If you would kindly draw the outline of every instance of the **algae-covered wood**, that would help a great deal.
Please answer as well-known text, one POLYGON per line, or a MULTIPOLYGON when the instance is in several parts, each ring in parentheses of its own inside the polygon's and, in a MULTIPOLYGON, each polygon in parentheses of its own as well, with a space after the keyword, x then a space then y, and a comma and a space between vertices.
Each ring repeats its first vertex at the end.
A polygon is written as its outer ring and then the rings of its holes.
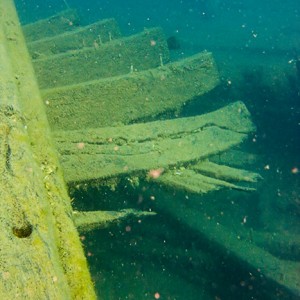
POLYGON ((14 5, 12 0, 1 0, 0 5, 0 93, 1 100, 0 117, 0 158, 1 178, 0 185, 1 217, 0 272, 2 277, 0 283, 0 299, 7 299, 21 298, 26 299, 95 299, 95 294, 78 234, 72 219, 72 209, 55 150, 53 146, 49 128, 37 85, 17 16, 14 5))
POLYGON ((119 211, 86 211, 88 212, 81 211, 79 212, 74 210, 73 215, 74 222, 77 228, 81 232, 86 232, 97 229, 101 229, 109 227, 120 223, 125 220, 128 221, 129 218, 142 218, 146 216, 153 216, 157 214, 154 212, 149 212, 139 211, 132 209, 124 209, 119 211))
POLYGON ((213 89, 219 83, 218 73, 211 53, 204 52, 183 60, 158 68, 117 77, 94 81, 65 87, 46 90, 42 90, 42 96, 46 104, 48 118, 51 128, 55 130, 68 130, 89 128, 93 128, 123 124, 127 124, 133 121, 141 120, 149 117, 153 117, 167 111, 178 111, 184 103, 213 89))
POLYGON ((160 66, 161 60, 165 63, 169 61, 169 53, 167 43, 161 28, 153 28, 132 36, 121 38, 102 45, 96 44, 93 47, 56 55, 52 55, 46 58, 34 60, 34 66, 37 78, 41 88, 48 88, 79 83, 85 81, 120 75, 129 73, 135 70, 144 70, 160 66))
POLYGON ((54 36, 63 32, 73 30, 79 26, 79 22, 80 20, 76 10, 72 9, 68 9, 46 19, 43 19, 36 22, 25 25, 22 28, 27 42, 29 42, 45 38, 45 37, 54 36))
POLYGON ((219 190, 222 188, 226 188, 249 192, 255 190, 255 188, 243 186, 228 182, 224 180, 217 179, 213 177, 203 175, 198 173, 191 169, 179 168, 166 173, 159 177, 158 182, 173 188, 185 190, 185 191, 200 194, 205 194, 212 191, 219 190))
POLYGON ((76 50, 88 47, 92 47, 96 48, 100 46, 104 43, 108 42, 121 36, 120 30, 115 20, 116 19, 110 19, 106 19, 87 26, 70 31, 65 32, 61 34, 46 38, 40 39, 26 44, 33 59, 44 58, 50 55, 66 52, 72 50, 76 50))
POLYGON ((210 161, 215 163, 229 166, 239 168, 252 168, 250 167, 256 164, 257 164, 260 157, 258 154, 250 153, 252 152, 246 152, 244 148, 240 149, 231 149, 218 155, 214 156, 210 158, 210 161))
POLYGON ((71 293, 59 257, 58 243, 59 243, 56 231, 56 224, 47 201, 48 195, 44 187, 43 174, 34 158, 29 145, 30 143, 22 117, 18 111, 14 110, 12 106, 2 106, 0 112, 0 165, 1 179, 0 183, 1 199, 1 220, 0 270, 2 275, 0 286, 0 299, 11 299, 21 297, 26 300, 34 298, 45 299, 49 297, 55 299, 70 299, 71 293))
POLYGON ((251 172, 247 170, 239 169, 227 166, 214 163, 207 160, 206 160, 192 166, 192 169, 198 172, 208 176, 212 176, 218 179, 220 179, 230 181, 235 181, 256 182, 262 178, 259 174, 251 172))
POLYGON ((250 119, 249 112, 241 102, 237 102, 217 111, 201 116, 131 125, 119 127, 113 127, 72 131, 61 131, 55 132, 54 137, 61 156, 61 162, 64 169, 65 179, 70 183, 97 179, 125 174, 157 168, 164 168, 174 165, 202 159, 214 154, 224 151, 242 142, 254 128, 250 119))

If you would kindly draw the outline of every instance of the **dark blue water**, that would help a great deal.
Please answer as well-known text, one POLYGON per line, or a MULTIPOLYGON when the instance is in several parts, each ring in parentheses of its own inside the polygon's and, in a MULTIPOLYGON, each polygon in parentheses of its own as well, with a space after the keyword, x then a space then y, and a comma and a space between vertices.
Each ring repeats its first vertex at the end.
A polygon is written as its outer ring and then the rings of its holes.
MULTIPOLYGON (((252 164, 245 167, 261 174, 264 178, 253 194, 225 191, 202 196, 173 191, 141 181, 141 185, 133 189, 123 177, 113 191, 110 187, 73 192, 76 209, 93 210, 118 210, 129 207, 158 211, 158 216, 141 222, 130 220, 108 229, 96 231, 85 236, 85 248, 99 298, 108 299, 300 299, 300 246, 300 176, 300 4, 299 0, 231 1, 227 0, 161 1, 156 0, 132 1, 68 0, 68 5, 78 10, 83 25, 112 16, 117 20, 124 35, 134 34, 148 28, 158 26, 162 27, 167 37, 174 37, 180 45, 179 49, 171 50, 171 60, 181 59, 204 50, 212 51, 218 67, 221 81, 219 86, 207 95, 210 105, 204 107, 194 100, 180 112, 180 117, 202 114, 239 99, 245 103, 257 128, 256 134, 251 137, 246 148, 255 158, 252 164), (194 220, 201 214, 213 219, 238 238, 242 227, 251 237, 244 238, 249 241, 248 246, 255 245, 264 252, 249 251, 254 258, 244 260, 226 241, 218 241, 201 232, 201 227, 193 226, 183 218, 159 210, 151 196, 158 198, 163 202, 172 199, 179 201, 178 209, 194 220), (290 288, 289 283, 298 281, 298 292, 290 288), (264 275, 264 268, 272 271, 264 275), (272 257, 272 264, 268 258, 268 254, 272 257)), ((23 25, 54 14, 66 8, 64 1, 16 0, 23 25)))

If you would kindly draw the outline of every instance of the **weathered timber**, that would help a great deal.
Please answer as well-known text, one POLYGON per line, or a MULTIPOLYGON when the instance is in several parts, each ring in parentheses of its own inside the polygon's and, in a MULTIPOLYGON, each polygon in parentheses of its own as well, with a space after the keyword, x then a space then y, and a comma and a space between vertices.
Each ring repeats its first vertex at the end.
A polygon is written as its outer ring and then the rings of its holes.
POLYGON ((78 234, 72 219, 72 209, 58 160, 56 151, 53 147, 50 131, 29 56, 14 5, 12 0, 1 0, 0 5, 0 95, 1 102, 0 115, 0 165, 1 175, 0 188, 1 214, 0 223, 1 227, 0 262, 1 279, 0 284, 0 299, 95 299, 95 294, 78 234))
POLYGON ((194 164, 191 168, 196 171, 203 174, 208 176, 212 176, 218 179, 220 179, 228 181, 242 181, 247 182, 254 183, 263 178, 258 174, 247 170, 239 169, 231 167, 224 165, 217 164, 207 160, 194 164))
MULTIPOLYGON (((214 163, 206 159, 196 162, 184 167, 180 167, 174 168, 161 176, 155 180, 162 184, 189 192, 200 194, 205 194, 209 192, 219 190, 223 188, 227 188, 232 189, 249 192, 256 190, 256 188, 253 184, 259 182, 257 181, 263 178, 257 173, 242 169, 230 167, 226 165, 214 163)), ((220 151, 217 156, 221 155, 220 151)))
POLYGON ((160 28, 147 29, 141 33, 131 36, 115 40, 109 43, 104 44, 100 47, 94 47, 71 51, 67 53, 52 55, 46 58, 34 60, 34 66, 40 87, 43 88, 48 88, 78 83, 86 81, 125 74, 138 70, 139 71, 160 66, 162 61, 166 64, 169 60, 169 52, 163 32, 160 28))
POLYGON ((79 17, 76 10, 72 9, 68 9, 48 18, 49 19, 43 19, 36 22, 24 25, 22 28, 27 43, 33 41, 41 39, 63 33, 63 32, 72 30, 76 29, 79 25, 79 17))
POLYGON ((67 130, 91 128, 124 124, 154 116, 167 111, 178 111, 183 104, 197 96, 204 94, 216 86, 219 82, 217 70, 213 59, 211 53, 204 52, 183 60, 159 68, 112 78, 94 81, 73 86, 51 89, 42 91, 42 96, 46 104, 48 118, 50 125, 53 130, 67 130))
POLYGON ((121 222, 130 218, 141 218, 147 216, 153 216, 157 213, 153 212, 140 211, 132 209, 125 209, 118 211, 86 211, 88 212, 80 211, 74 211, 73 216, 74 222, 77 228, 81 232, 86 232, 91 231, 97 229, 102 229, 121 223, 121 222))
MULTIPOLYGON (((1 240, 0 251, 1 255, 0 266, 1 275, 0 294, 1 299, 12 299, 17 296, 26 299, 36 297, 41 299, 49 297, 57 299, 70 299, 70 292, 64 272, 62 268, 57 247, 59 243, 55 226, 56 222, 51 213, 51 209, 47 200, 48 196, 42 179, 44 175, 41 171, 40 167, 34 159, 29 146, 29 140, 20 113, 9 106, 2 106, 0 113, 0 163, 1 179, 0 183, 1 197, 1 218, 0 222, 1 226, 0 236, 1 240)), ((3 93, 1 93, 1 101, 3 98, 3 93)))
POLYGON ((164 174, 157 179, 158 182, 173 188, 185 190, 185 191, 200 194, 205 194, 209 192, 223 188, 227 188, 234 189, 242 191, 254 191, 255 189, 251 187, 247 187, 238 185, 222 180, 207 176, 197 173, 193 170, 189 169, 180 169, 180 168, 168 172, 164 174))
POLYGON ((219 164, 226 165, 232 167, 241 168, 250 167, 256 164, 260 157, 256 154, 245 152, 244 149, 231 149, 218 155, 217 155, 210 158, 210 161, 219 164))
POLYGON ((28 49, 33 59, 41 58, 45 58, 50 55, 57 54, 65 52, 72 50, 76 50, 88 47, 92 47, 97 48, 102 46, 102 44, 108 42, 121 36, 120 30, 115 19, 106 19, 87 26, 70 31, 65 32, 61 34, 27 43, 28 49))
POLYGON ((166 168, 170 166, 199 160, 228 149, 242 142, 254 128, 248 111, 242 102, 236 102, 219 110, 201 116, 154 122, 117 127, 112 127, 71 131, 58 131, 53 134, 59 151, 66 181, 70 183, 92 180, 143 171, 156 168, 166 168))

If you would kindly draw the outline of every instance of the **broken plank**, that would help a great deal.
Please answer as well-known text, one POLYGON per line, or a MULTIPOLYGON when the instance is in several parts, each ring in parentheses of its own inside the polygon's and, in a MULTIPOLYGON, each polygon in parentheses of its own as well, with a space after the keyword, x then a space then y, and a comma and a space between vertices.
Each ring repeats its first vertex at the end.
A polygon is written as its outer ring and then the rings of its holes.
POLYGON ((240 181, 256 183, 258 180, 263 178, 259 175, 259 174, 242 169, 234 168, 224 165, 217 164, 206 160, 198 163, 190 167, 194 170, 207 176, 228 181, 240 181))
POLYGON ((54 36, 63 32, 73 30, 78 27, 79 23, 79 17, 75 9, 69 9, 61 12, 46 19, 39 20, 39 21, 21 26, 26 39, 26 43, 33 41, 45 38, 45 37, 54 36))
POLYGON ((50 125, 53 130, 68 130, 92 128, 125 124, 157 115, 167 111, 178 111, 182 105, 188 101, 209 91, 217 85, 219 81, 217 69, 211 53, 204 52, 183 60, 159 68, 112 78, 94 81, 66 87, 51 89, 42 91, 42 96, 46 104, 47 115, 50 125))
POLYGON ((73 211, 73 219, 76 227, 79 232, 86 232, 98 229, 103 229, 113 225, 114 224, 118 224, 127 219, 132 218, 140 218, 148 216, 153 216, 157 214, 154 212, 140 211, 133 209, 125 209, 118 211, 73 211))
POLYGON ((228 151, 224 152, 221 154, 210 158, 210 161, 219 164, 221 164, 236 168, 249 167, 250 167, 257 164, 260 158, 259 155, 251 153, 244 149, 238 149, 231 149, 228 151))
POLYGON ((75 30, 65 32, 61 34, 27 43, 27 46, 32 58, 34 59, 41 58, 45 58, 50 55, 57 54, 65 52, 72 50, 76 50, 88 47, 92 47, 96 48, 102 46, 102 44, 118 38, 121 36, 120 30, 115 19, 111 18, 112 19, 106 19, 75 30))
POLYGON ((165 63, 169 61, 169 53, 167 44, 164 34, 160 28, 147 29, 141 33, 115 40, 98 47, 94 47, 71 51, 67 53, 52 55, 42 59, 33 60, 34 67, 39 84, 42 89, 67 85, 103 78, 125 74, 138 70, 138 71, 161 66, 161 59, 165 63))
POLYGON ((192 161, 196 161, 226 150, 242 142, 253 129, 249 113, 244 105, 239 101, 224 108, 202 116, 124 126, 77 131, 63 131, 54 133, 54 138, 61 156, 61 161, 64 171, 66 181, 70 183, 94 180, 136 172, 145 171, 155 168, 163 168, 192 161))
POLYGON ((211 177, 205 176, 201 174, 197 173, 193 170, 180 168, 182 169, 177 169, 173 170, 161 175, 160 177, 154 180, 160 183, 173 188, 180 189, 185 191, 199 194, 203 194, 226 187, 227 188, 250 192, 255 190, 254 188, 237 185, 229 182, 211 177))

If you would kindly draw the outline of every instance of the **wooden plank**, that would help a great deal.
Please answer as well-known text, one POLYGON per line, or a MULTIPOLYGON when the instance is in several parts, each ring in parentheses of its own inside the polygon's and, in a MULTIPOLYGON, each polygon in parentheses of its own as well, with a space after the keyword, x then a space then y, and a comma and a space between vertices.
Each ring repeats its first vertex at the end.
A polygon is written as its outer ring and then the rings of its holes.
POLYGON ((52 55, 47 58, 34 60, 34 66, 38 81, 41 88, 48 88, 73 84, 91 80, 120 75, 129 73, 136 70, 139 71, 161 66, 161 58, 165 63, 169 61, 169 50, 163 33, 160 28, 147 29, 141 33, 115 40, 109 43, 104 44, 100 47, 93 47, 89 48, 56 55, 52 55))
POLYGON ((197 96, 204 94, 216 86, 219 82, 217 70, 213 59, 211 53, 204 52, 183 60, 159 68, 112 78, 101 80, 60 88, 46 90, 42 91, 42 96, 46 104, 46 108, 49 122, 53 130, 67 130, 91 128, 120 125, 155 116, 167 111, 178 111, 183 104, 197 96))
POLYGON ((79 237, 71 217, 72 209, 55 149, 53 147, 50 131, 30 60, 13 1, 9 0, 0 0, 0 97, 1 101, 0 114, 0 170, 1 174, 0 187, 1 194, 0 217, 1 230, 0 235, 0 271, 1 275, 0 288, 0 299, 6 299, 22 298, 27 299, 95 299, 95 294, 79 237))
POLYGON ((204 175, 212 177, 223 180, 236 182, 241 181, 252 183, 254 183, 261 179, 262 179, 262 177, 256 173, 248 171, 243 169, 239 169, 231 167, 225 165, 217 164, 207 160, 200 162, 190 167, 194 170, 204 175))
POLYGON ((255 190, 255 188, 238 185, 222 180, 207 176, 197 173, 194 170, 188 169, 179 168, 161 175, 157 180, 160 183, 170 187, 183 190, 189 192, 200 194, 205 194, 212 191, 219 190, 226 187, 226 188, 249 192, 255 190))
POLYGON ((257 154, 250 153, 245 150, 247 149, 230 149, 230 150, 223 153, 214 157, 211 157, 209 161, 214 162, 218 164, 222 164, 233 167, 239 168, 248 167, 258 163, 258 162, 260 158, 257 154))
POLYGON ((150 212, 142 211, 131 209, 122 209, 124 210, 116 211, 74 211, 73 214, 74 223, 79 231, 85 233, 92 230, 101 229, 107 228, 113 225, 119 224, 125 220, 137 218, 141 219, 141 218, 149 216, 154 216, 157 214, 154 212, 150 212))
POLYGON ((27 24, 22 27, 23 32, 26 38, 26 41, 29 42, 41 39, 63 33, 63 32, 72 30, 76 29, 79 25, 79 17, 76 10, 72 9, 68 9, 46 19, 43 19, 33 23, 27 24))
POLYGON ((47 201, 48 197, 42 179, 44 175, 41 171, 40 167, 34 159, 29 145, 30 141, 24 129, 21 113, 8 106, 2 106, 0 110, 0 165, 1 179, 0 183, 1 197, 0 211, 2 216, 0 221, 1 227, 0 237, 1 241, 0 249, 1 257, 0 271, 2 275, 0 286, 0 293, 1 299, 12 299, 17 296, 28 298, 37 297, 41 299, 49 297, 57 299, 70 299, 70 290, 64 273, 62 269, 57 246, 55 222, 47 201))
POLYGON ((200 194, 204 194, 213 191, 219 190, 223 188, 227 188, 232 189, 249 192, 257 190, 254 184, 263 178, 259 174, 249 171, 243 169, 239 169, 211 162, 207 159, 205 159, 185 167, 174 168, 170 171, 155 179, 162 184, 189 192, 200 194))
POLYGON ((137 172, 142 172, 146 173, 149 169, 164 168, 202 159, 214 154, 224 151, 242 142, 254 128, 251 122, 249 112, 241 102, 236 102, 224 108, 202 116, 124 126, 75 131, 61 131, 55 132, 54 136, 61 159, 66 181, 70 183, 74 183, 93 180, 137 172))
POLYGON ((120 30, 115 19, 106 19, 87 26, 70 31, 65 32, 61 34, 27 43, 27 46, 32 58, 35 59, 40 58, 44 58, 50 55, 57 54, 65 52, 72 50, 76 50, 88 47, 92 47, 96 48, 101 46, 102 44, 117 38, 121 36, 120 30))

